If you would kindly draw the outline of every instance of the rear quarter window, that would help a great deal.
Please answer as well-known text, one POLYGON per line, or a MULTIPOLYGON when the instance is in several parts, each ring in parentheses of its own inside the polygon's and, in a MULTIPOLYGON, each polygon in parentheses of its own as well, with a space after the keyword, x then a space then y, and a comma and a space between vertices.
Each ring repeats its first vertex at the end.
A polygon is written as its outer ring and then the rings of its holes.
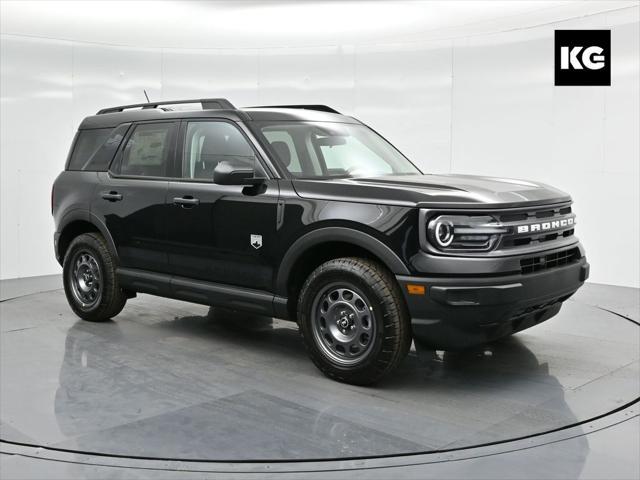
POLYGON ((128 129, 131 124, 124 124, 114 128, 79 130, 77 134, 67 167, 67 170, 78 171, 106 171, 128 129))

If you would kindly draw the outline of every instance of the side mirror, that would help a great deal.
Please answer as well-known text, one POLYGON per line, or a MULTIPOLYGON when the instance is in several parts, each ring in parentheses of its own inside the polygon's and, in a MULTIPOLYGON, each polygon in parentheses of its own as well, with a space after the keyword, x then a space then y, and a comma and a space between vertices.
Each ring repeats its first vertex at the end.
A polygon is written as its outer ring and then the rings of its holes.
POLYGON ((255 170, 246 166, 246 164, 233 163, 228 161, 221 161, 216 166, 213 173, 213 179, 214 183, 222 185, 258 185, 264 182, 265 178, 255 178, 255 170))

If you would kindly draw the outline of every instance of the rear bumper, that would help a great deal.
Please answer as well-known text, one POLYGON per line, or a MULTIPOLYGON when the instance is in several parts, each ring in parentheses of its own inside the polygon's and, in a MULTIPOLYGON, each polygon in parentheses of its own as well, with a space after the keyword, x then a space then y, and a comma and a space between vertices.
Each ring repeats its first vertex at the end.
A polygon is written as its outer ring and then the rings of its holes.
POLYGON ((449 350, 461 349, 491 341, 528 328, 552 317, 560 310, 562 302, 570 297, 588 278, 590 268, 585 257, 568 265, 530 274, 518 274, 496 277, 420 277, 396 276, 405 297, 411 318, 414 338, 430 348, 449 350), (407 284, 425 286, 424 295, 408 294, 407 284))
POLYGON ((60 233, 55 231, 54 236, 54 253, 57 261, 62 267, 63 260, 60 254, 59 249, 59 245, 60 233))

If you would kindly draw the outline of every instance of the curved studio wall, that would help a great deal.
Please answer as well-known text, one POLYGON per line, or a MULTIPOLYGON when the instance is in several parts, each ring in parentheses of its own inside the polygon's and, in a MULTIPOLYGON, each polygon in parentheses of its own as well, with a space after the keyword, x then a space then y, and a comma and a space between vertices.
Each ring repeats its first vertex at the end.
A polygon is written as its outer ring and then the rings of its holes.
POLYGON ((143 88, 153 100, 225 96, 238 106, 285 103, 326 103, 346 113, 353 114, 380 131, 426 171, 437 173, 465 173, 532 179, 549 183, 573 193, 579 225, 578 230, 592 264, 591 281, 639 287, 639 109, 639 38, 638 7, 519 30, 438 41, 294 48, 236 49, 179 49, 122 47, 2 34, 1 43, 1 136, 0 279, 59 273, 52 251, 53 224, 49 207, 51 182, 62 169, 73 134, 82 118, 106 106, 144 101, 143 88), (553 33, 555 29, 603 28, 612 30, 612 87, 553 87, 553 33))

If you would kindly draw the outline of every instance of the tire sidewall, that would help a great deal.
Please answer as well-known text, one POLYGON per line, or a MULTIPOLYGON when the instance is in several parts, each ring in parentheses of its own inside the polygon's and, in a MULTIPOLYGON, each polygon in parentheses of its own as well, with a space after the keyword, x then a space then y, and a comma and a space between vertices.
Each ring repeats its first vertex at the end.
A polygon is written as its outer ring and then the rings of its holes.
POLYGON ((344 269, 335 267, 326 269, 306 283, 302 290, 303 294, 300 299, 299 310, 299 325, 308 350, 313 361, 324 371, 328 370, 334 375, 350 381, 363 375, 367 375, 375 365, 385 346, 385 330, 384 317, 388 314, 385 302, 363 279, 354 272, 344 269), (323 353, 322 348, 318 345, 313 330, 313 309, 314 301, 318 294, 331 283, 342 284, 346 286, 350 283, 358 291, 364 295, 368 304, 373 308, 373 318, 376 323, 376 331, 372 346, 365 357, 358 363, 346 366, 337 363, 323 353))
POLYGON ((90 234, 83 234, 74 239, 66 252, 63 264, 63 282, 66 297, 70 306, 76 315, 86 320, 91 320, 98 321, 103 320, 102 316, 102 312, 106 311, 111 302, 113 294, 113 274, 107 266, 100 248, 99 240, 90 234), (77 254, 80 250, 86 250, 92 255, 98 264, 101 275, 101 296, 100 301, 88 309, 82 308, 78 303, 72 291, 71 278, 73 266, 73 261, 77 254))

